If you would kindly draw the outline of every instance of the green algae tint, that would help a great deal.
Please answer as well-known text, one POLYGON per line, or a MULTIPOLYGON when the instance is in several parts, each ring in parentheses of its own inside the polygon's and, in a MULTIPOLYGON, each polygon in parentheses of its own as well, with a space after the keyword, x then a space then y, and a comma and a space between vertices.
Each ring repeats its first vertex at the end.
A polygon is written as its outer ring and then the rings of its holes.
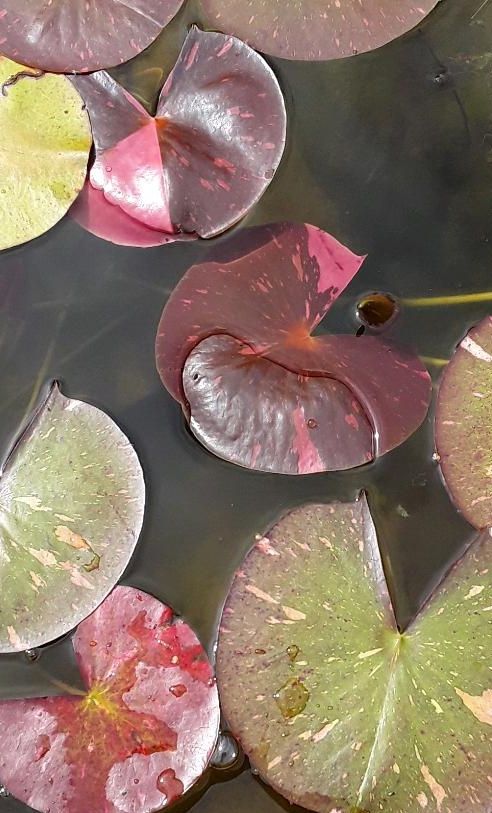
POLYGON ((234 582, 223 614, 217 662, 219 689, 225 718, 263 779, 290 801, 320 813, 357 811, 397 813, 484 811, 490 797, 492 701, 492 679, 488 663, 492 641, 492 540, 488 532, 479 537, 404 633, 398 630, 380 556, 376 534, 365 496, 354 503, 307 505, 288 514, 252 549, 234 582), (293 661, 285 654, 294 633, 300 655, 293 661))

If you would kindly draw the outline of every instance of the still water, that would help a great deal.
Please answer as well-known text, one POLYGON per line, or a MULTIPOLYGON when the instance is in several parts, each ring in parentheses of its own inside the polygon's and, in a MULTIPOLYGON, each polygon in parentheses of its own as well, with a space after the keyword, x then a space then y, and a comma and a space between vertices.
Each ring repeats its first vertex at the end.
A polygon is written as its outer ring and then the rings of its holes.
MULTIPOLYGON (((142 250, 116 247, 87 234, 68 217, 44 237, 0 256, 0 444, 3 454, 50 379, 61 379, 66 395, 90 401, 107 411, 127 433, 143 462, 148 488, 148 507, 141 541, 123 582, 146 590, 184 614, 213 654, 218 618, 232 576, 258 531, 264 531, 283 511, 307 501, 351 500, 363 488, 367 490, 400 623, 403 627, 474 534, 451 506, 433 458, 432 415, 407 443, 375 464, 355 471, 294 478, 255 473, 221 462, 200 447, 187 430, 179 408, 160 384, 154 365, 154 340, 159 317, 168 295, 189 266, 206 258, 207 243, 142 250)), ((285 94, 290 117, 288 149, 278 175, 253 213, 237 228, 284 219, 309 222, 330 232, 356 252, 369 254, 365 266, 320 326, 322 331, 357 332, 356 305, 370 291, 386 291, 400 302, 400 312, 384 335, 413 347, 426 358, 436 384, 447 358, 469 327, 492 310, 492 301, 459 301, 463 294, 492 291, 492 2, 481 0, 443 0, 419 30, 377 52, 342 61, 310 64, 270 60, 285 94), (451 303, 412 304, 411 299, 457 295, 451 303)), ((254 778, 244 763, 231 772, 215 772, 175 808, 178 813, 269 813, 292 808, 254 778)), ((79 686, 69 638, 49 646, 32 662, 23 656, 0 656, 0 698, 57 693, 48 676, 79 686)), ((191 2, 151 49, 114 74, 151 109, 163 80, 174 62, 188 25, 200 18, 191 2)), ((9 798, 0 798, 0 813, 19 813, 28 809, 9 798)))

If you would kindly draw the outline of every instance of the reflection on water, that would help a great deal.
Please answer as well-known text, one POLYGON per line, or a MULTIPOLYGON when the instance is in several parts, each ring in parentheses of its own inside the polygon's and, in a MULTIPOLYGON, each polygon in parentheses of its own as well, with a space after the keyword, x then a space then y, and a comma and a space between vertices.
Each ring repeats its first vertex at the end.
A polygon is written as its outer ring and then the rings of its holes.
MULTIPOLYGON (((473 532, 451 507, 433 456, 432 415, 408 442, 373 465, 355 471, 293 478, 251 472, 224 463, 204 451, 189 434, 175 402, 161 386, 154 365, 153 345, 160 313, 170 291, 191 263, 205 259, 207 244, 175 245, 145 250, 116 247, 92 237, 68 218, 36 242, 0 255, 0 369, 3 395, 0 404, 0 446, 4 451, 49 379, 61 378, 66 395, 91 401, 112 415, 134 443, 146 471, 149 499, 143 538, 124 580, 171 604, 192 623, 212 653, 217 620, 232 575, 258 531, 264 530, 285 510, 308 500, 352 499, 363 487, 368 493, 401 626, 407 622, 438 579, 464 547, 473 532)), ((280 172, 247 222, 251 224, 283 219, 311 222, 333 233, 356 252, 370 254, 361 271, 320 329, 355 333, 360 326, 355 307, 369 292, 384 291, 401 302, 400 312, 383 334, 412 346, 432 363, 431 372, 437 382, 444 363, 467 328, 492 309, 489 296, 423 306, 415 299, 492 290, 492 6, 473 0, 443 1, 420 30, 378 52, 347 61, 311 65, 270 60, 280 79, 290 111, 289 146, 280 172)), ((190 798, 178 803, 177 813, 193 808, 195 813, 270 813, 291 808, 246 771, 236 768, 231 775, 213 769, 190 798)), ((0 696, 49 691, 47 672, 72 685, 78 681, 68 639, 46 649, 32 664, 23 656, 1 656, 0 696)), ((174 62, 187 23, 199 20, 191 3, 155 46, 117 74, 151 109, 165 74, 174 62)), ((0 813, 26 810, 11 798, 0 801, 0 813)))

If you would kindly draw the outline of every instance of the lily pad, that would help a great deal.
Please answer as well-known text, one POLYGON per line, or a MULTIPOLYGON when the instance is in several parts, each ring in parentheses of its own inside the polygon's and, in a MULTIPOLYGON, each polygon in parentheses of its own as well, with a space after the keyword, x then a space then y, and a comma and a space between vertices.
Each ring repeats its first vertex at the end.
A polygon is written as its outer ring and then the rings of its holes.
POLYGON ((485 532, 438 588, 431 600, 402 634, 397 627, 380 556, 375 529, 365 498, 354 503, 304 506, 283 518, 252 550, 235 579, 223 614, 218 651, 217 672, 220 696, 226 720, 261 776, 286 798, 318 813, 402 813, 486 813, 490 809, 492 678, 489 665, 492 640, 492 538, 485 532))
MULTIPOLYGON (((6 249, 33 239, 48 231, 64 216, 82 188, 85 180, 92 139, 88 116, 79 95, 66 77, 50 75, 33 76, 31 70, 0 56, 0 182, 0 249, 6 249)), ((0 9, 0 26, 3 15, 0 9)))
POLYGON ((48 397, 14 446, 4 466, 0 480, 0 652, 20 651, 42 645, 67 633, 94 610, 113 588, 127 566, 135 547, 142 526, 145 497, 143 474, 137 457, 127 438, 106 414, 87 403, 66 398, 54 384, 48 397))
POLYGON ((157 366, 165 387, 182 405, 195 435, 206 447, 225 460, 254 469, 291 474, 304 474, 359 466, 399 445, 420 425, 427 412, 431 391, 429 375, 415 355, 383 343, 378 337, 312 336, 312 332, 364 262, 327 233, 310 226, 285 223, 254 229, 228 241, 229 258, 222 257, 222 246, 211 260, 188 270, 165 306, 156 341, 157 366))
POLYGON ((82 623, 74 636, 73 645, 87 689, 86 694, 30 700, 0 702, 0 722, 4 739, 0 763, 0 780, 13 796, 41 812, 83 813, 101 811, 117 813, 149 813, 170 805, 191 787, 207 767, 217 739, 220 716, 216 684, 205 651, 189 626, 174 617, 170 609, 147 594, 129 587, 118 587, 91 617, 82 623))
POLYGON ((43 70, 62 73, 87 72, 115 66, 127 61, 148 47, 157 37, 181 7, 183 0, 137 0, 129 3, 118 0, 100 0, 96 3, 85 0, 49 0, 2 0, 0 11, 0 48, 2 53, 13 59, 43 70))
POLYGON ((436 444, 443 476, 451 496, 468 521, 477 528, 492 527, 492 414, 490 406, 490 399, 492 392, 492 317, 487 317, 464 338, 444 372, 439 391, 436 414, 436 444))
POLYGON ((259 50, 283 58, 302 60, 324 60, 350 56, 375 49, 406 33, 420 23, 437 4, 438 0, 425 0, 417 3, 413 0, 380 0, 370 3, 357 0, 265 0, 201 0, 206 22, 212 27, 227 32, 233 33, 259 50))
MULTIPOLYGON (((166 238, 190 235, 208 238, 223 232, 243 217, 261 196, 272 180, 284 150, 286 135, 286 115, 284 101, 276 78, 264 60, 249 47, 235 38, 193 28, 188 35, 177 63, 162 89, 155 117, 150 116, 140 103, 105 72, 73 78, 88 107, 94 134, 96 158, 90 174, 91 186, 103 192, 106 203, 117 207, 134 221, 166 238)), ((109 208, 107 218, 113 217, 109 208)))

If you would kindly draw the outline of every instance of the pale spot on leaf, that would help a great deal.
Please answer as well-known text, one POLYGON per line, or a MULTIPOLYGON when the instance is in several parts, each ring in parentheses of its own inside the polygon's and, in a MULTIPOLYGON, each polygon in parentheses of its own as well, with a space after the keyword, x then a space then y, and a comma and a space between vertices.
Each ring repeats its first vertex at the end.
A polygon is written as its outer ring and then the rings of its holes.
POLYGON ((447 795, 444 789, 433 776, 426 765, 421 765, 421 772, 425 782, 429 787, 436 800, 438 812, 441 810, 442 804, 447 795))
POLYGON ((455 688, 456 694, 460 697, 464 704, 474 715, 480 722, 492 725, 492 690, 487 690, 480 696, 472 696, 464 692, 457 688, 455 688))

